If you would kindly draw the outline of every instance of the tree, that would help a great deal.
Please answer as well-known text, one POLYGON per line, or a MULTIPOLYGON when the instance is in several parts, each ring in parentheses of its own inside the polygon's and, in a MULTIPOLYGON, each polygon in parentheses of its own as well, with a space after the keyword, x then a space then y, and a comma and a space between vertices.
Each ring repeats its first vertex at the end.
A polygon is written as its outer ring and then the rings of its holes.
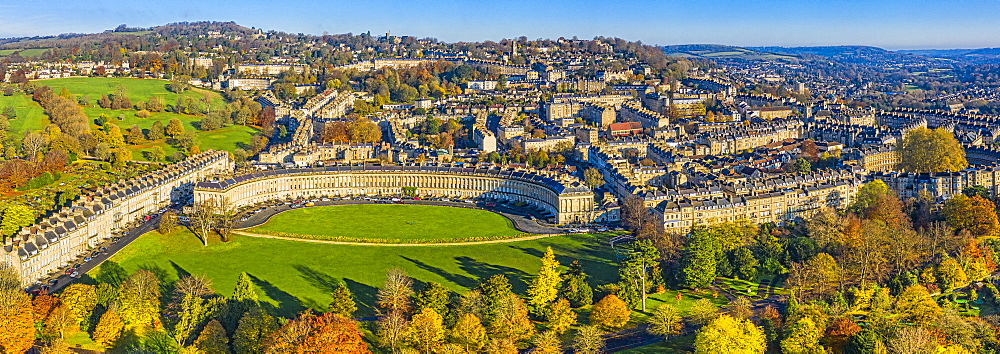
POLYGON ((759 263, 748 247, 741 247, 733 250, 730 255, 730 262, 733 268, 734 276, 740 279, 751 281, 756 278, 758 271, 759 263))
POLYGON ((205 353, 218 353, 222 354, 229 353, 228 340, 225 330, 219 321, 213 319, 206 325, 194 343, 195 348, 205 353))
POLYGON ((204 246, 207 246, 209 234, 216 223, 216 203, 212 200, 208 200, 206 201, 200 201, 195 203, 189 216, 192 225, 195 226, 194 230, 204 246))
POLYGON ((137 125, 133 125, 129 130, 126 138, 126 142, 131 145, 136 145, 142 143, 146 138, 141 129, 137 125))
POLYGON ((866 329, 859 332, 850 338, 844 348, 844 354, 866 354, 870 353, 879 354, 883 354, 887 353, 886 347, 882 337, 876 332, 870 329, 866 329))
POLYGON ((537 276, 533 278, 527 291, 528 301, 536 313, 541 313, 553 301, 557 298, 560 284, 562 280, 559 269, 560 265, 555 258, 554 252, 551 247, 547 247, 545 252, 541 260, 542 264, 537 276))
POLYGON ((904 137, 898 148, 900 159, 900 169, 906 172, 928 173, 933 172, 955 172, 968 167, 964 149, 951 132, 941 128, 937 129, 918 128, 909 131, 904 137))
POLYGON ((560 335, 578 322, 578 318, 577 313, 573 311, 568 300, 561 298, 551 304, 548 312, 547 310, 545 327, 560 335))
POLYGON ((404 314, 400 311, 391 311, 387 314, 380 316, 376 324, 376 329, 375 333, 382 347, 390 349, 395 352, 403 341, 408 322, 404 314))
POLYGON ((19 275, 11 268, 4 263, 0 263, 0 349, 7 353, 23 353, 32 347, 35 337, 35 322, 30 297, 22 289, 19 275))
POLYGON ((370 120, 362 118, 349 123, 348 130, 351 142, 358 143, 377 143, 382 141, 382 133, 378 125, 370 120))
POLYGON ((171 233, 176 228, 177 224, 177 218, 176 213, 169 211, 161 215, 158 223, 157 230, 159 233, 165 235, 171 233))
POLYGON ((423 353, 433 353, 443 342, 445 335, 445 329, 443 323, 443 318, 432 308, 425 307, 418 313, 413 316, 407 328, 405 336, 408 343, 409 343, 423 353))
POLYGON ((559 354, 563 353, 561 346, 561 341, 558 334, 553 331, 547 331, 537 334, 533 341, 535 348, 532 352, 534 354, 559 354))
POLYGON ((255 307, 240 317, 238 325, 232 336, 232 342, 234 353, 241 353, 256 354, 263 353, 262 342, 267 336, 276 331, 279 327, 277 319, 269 315, 262 309, 255 307))
POLYGON ((792 354, 822 354, 827 352, 819 342, 821 335, 820 329, 818 329, 812 319, 808 317, 803 317, 794 324, 789 330, 789 332, 785 339, 780 342, 783 353, 792 354))
POLYGON ((458 319, 448 336, 450 342, 460 345, 468 352, 476 352, 482 348, 487 338, 486 331, 479 317, 469 313, 463 313, 458 319))
POLYGON ((661 306, 654 310, 653 315, 646 321, 650 326, 646 329, 649 333, 667 338, 671 336, 679 333, 683 326, 680 314, 675 307, 669 304, 662 304, 661 306))
POLYGON ((148 152, 145 156, 148 161, 155 162, 162 161, 165 157, 165 153, 162 148, 158 146, 153 146, 148 152))
POLYGON ((326 313, 319 316, 304 314, 284 325, 264 341, 264 353, 270 354, 289 353, 315 353, 319 354, 350 353, 354 354, 371 353, 363 339, 357 322, 332 313, 326 313))
POLYGON ((637 293, 641 296, 642 311, 646 311, 646 298, 651 285, 650 279, 658 279, 659 263, 660 254, 656 247, 654 247, 651 240, 645 239, 634 242, 632 246, 632 252, 624 262, 619 270, 619 277, 637 293))
POLYGON ((511 289, 511 285, 508 279, 502 274, 497 274, 492 276, 480 285, 478 290, 481 292, 483 305, 483 320, 487 323, 492 323, 501 306, 503 306, 509 297, 514 295, 511 289))
POLYGON ((153 141, 164 139, 166 135, 166 131, 161 121, 154 121, 149 130, 149 134, 148 138, 153 141))
POLYGON ((957 229, 964 229, 969 231, 976 236, 995 236, 1000 230, 1000 223, 997 216, 996 207, 994 203, 978 195, 968 197, 963 194, 959 194, 954 196, 946 201, 942 212, 948 224, 957 229))
POLYGON ((718 309, 711 301, 705 298, 702 298, 695 301, 690 310, 691 322, 697 325, 705 325, 716 318, 718 309))
POLYGON ((494 338, 508 339, 517 342, 531 338, 534 334, 534 326, 529 318, 527 308, 524 301, 518 296, 512 294, 500 302, 495 315, 492 321, 488 322, 489 331, 494 338))
POLYGON ((969 281, 967 274, 959 263, 955 259, 946 256, 940 263, 937 268, 936 275, 942 290, 949 290, 967 285, 969 281))
POLYGON ((386 279, 382 288, 380 288, 377 294, 377 302, 380 307, 391 312, 398 311, 405 313, 409 311, 411 307, 411 298, 414 293, 412 287, 413 279, 406 275, 405 271, 400 268, 393 268, 387 271, 386 279))
POLYGON ((353 315, 357 308, 353 295, 348 287, 342 284, 338 284, 332 294, 333 299, 329 306, 329 312, 340 315, 346 318, 353 318, 353 315))
POLYGON ((94 309, 97 304, 97 295, 95 286, 78 283, 73 283, 65 288, 62 292, 60 297, 65 305, 70 309, 75 319, 78 326, 81 325, 87 326, 93 313, 94 309))
POLYGON ((631 312, 626 303, 617 296, 613 294, 609 294, 599 301, 592 309, 590 316, 590 324, 606 330, 616 330, 622 328, 630 319, 631 312))
POLYGON ((447 306, 450 301, 451 293, 452 292, 439 283, 433 282, 428 282, 423 289, 414 296, 414 303, 417 309, 430 308, 441 314, 447 312, 447 306))
POLYGON ((172 138, 176 138, 183 134, 185 130, 181 122, 178 118, 174 118, 169 121, 167 126, 165 130, 165 133, 172 138))
POLYGON ((766 341, 762 330, 751 322, 747 320, 740 320, 727 315, 721 315, 700 329, 697 333, 695 341, 695 354, 704 354, 730 353, 735 354, 757 354, 764 353, 766 349, 766 341))
POLYGON ((803 158, 798 158, 788 167, 788 171, 794 173, 806 173, 811 171, 812 169, 811 163, 807 159, 803 158))
POLYGON ((121 286, 117 301, 120 316, 125 323, 135 326, 152 326, 159 321, 160 297, 160 281, 152 272, 145 270, 138 270, 127 277, 121 286))
POLYGON ((589 168, 584 171, 584 179, 586 184, 591 188, 596 188, 601 186, 605 183, 603 175, 598 169, 594 168, 589 168))
POLYGON ((887 342, 887 348, 889 353, 896 354, 916 354, 931 353, 936 351, 936 344, 933 335, 925 329, 917 327, 903 327, 897 329, 887 342))
POLYGON ((888 186, 882 181, 877 179, 863 185, 857 192, 853 205, 848 209, 857 214, 861 214, 870 207, 874 205, 878 199, 885 195, 890 193, 888 186))
POLYGON ((124 147, 126 143, 123 135, 120 128, 114 124, 110 124, 107 133, 107 139, 106 143, 112 148, 119 148, 124 147))
POLYGON ((15 204, 9 206, 3 210, 2 217, 2 221, 0 221, 0 237, 8 237, 18 232, 22 227, 30 225, 34 222, 35 217, 34 214, 30 208, 23 205, 15 204))
POLYGON ((582 267, 578 261, 574 261, 570 266, 570 270, 564 275, 563 287, 560 291, 560 295, 570 301, 572 307, 579 307, 591 305, 593 302, 593 290, 587 282, 587 274, 583 272, 582 267))
POLYGON ((575 336, 573 345, 576 354, 597 354, 602 352, 604 348, 604 344, 603 333, 598 327, 585 325, 578 328, 576 336, 575 336))
POLYGON ((104 347, 109 347, 117 341, 121 337, 125 324, 117 312, 112 309, 108 309, 101 317, 93 333, 93 338, 95 342, 104 347))
POLYGON ((931 324, 943 311, 922 285, 913 285, 906 288, 897 298, 895 307, 897 312, 901 315, 902 319, 919 324, 931 324))
POLYGON ((32 161, 35 161, 40 153, 42 153, 46 146, 46 141, 43 135, 38 132, 28 132, 21 141, 21 146, 26 158, 32 161))

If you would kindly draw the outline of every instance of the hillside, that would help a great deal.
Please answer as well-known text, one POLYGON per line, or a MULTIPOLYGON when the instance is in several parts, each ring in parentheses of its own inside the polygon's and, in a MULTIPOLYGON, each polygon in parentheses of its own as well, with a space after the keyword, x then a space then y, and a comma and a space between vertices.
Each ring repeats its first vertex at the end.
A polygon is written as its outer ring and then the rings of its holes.
POLYGON ((796 61, 800 60, 794 55, 778 54, 767 52, 732 46, 709 44, 692 44, 688 45, 677 45, 663 46, 662 48, 668 55, 695 58, 719 60, 738 60, 752 61, 756 60, 773 61, 796 61))
MULTIPOLYGON (((201 131, 196 128, 197 124, 204 117, 170 112, 155 112, 145 118, 136 117, 136 109, 117 110, 101 108, 94 103, 99 97, 115 92, 118 86, 124 87, 130 100, 134 103, 148 101, 150 97, 157 96, 163 98, 168 105, 174 104, 180 96, 202 101, 207 96, 213 107, 220 108, 226 104, 219 93, 195 88, 180 95, 166 90, 164 80, 121 78, 100 78, 81 77, 32 81, 36 85, 50 86, 57 94, 64 87, 78 100, 82 96, 86 95, 90 104, 84 107, 84 113, 95 122, 102 114, 110 118, 110 122, 125 130, 136 124, 146 132, 154 122, 159 121, 165 126, 173 118, 179 119, 187 130, 197 131, 197 144, 202 150, 211 149, 231 151, 244 146, 250 139, 255 129, 245 126, 233 125, 210 131, 201 131)), ((43 130, 48 123, 48 118, 41 107, 28 96, 21 92, 9 97, 0 96, 0 107, 14 105, 19 117, 11 122, 11 134, 22 135, 27 131, 43 130)), ((177 150, 161 139, 156 141, 148 141, 142 144, 128 146, 136 160, 144 160, 141 151, 157 146, 162 147, 168 156, 177 150)))

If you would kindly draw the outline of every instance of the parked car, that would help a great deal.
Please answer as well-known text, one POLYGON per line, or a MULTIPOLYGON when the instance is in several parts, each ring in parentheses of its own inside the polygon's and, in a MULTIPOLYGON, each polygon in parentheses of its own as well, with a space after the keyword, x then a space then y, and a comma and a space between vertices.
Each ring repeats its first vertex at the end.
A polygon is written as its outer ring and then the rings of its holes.
POLYGON ((74 272, 70 274, 70 277, 75 278, 77 278, 79 276, 79 272, 74 271, 74 272))

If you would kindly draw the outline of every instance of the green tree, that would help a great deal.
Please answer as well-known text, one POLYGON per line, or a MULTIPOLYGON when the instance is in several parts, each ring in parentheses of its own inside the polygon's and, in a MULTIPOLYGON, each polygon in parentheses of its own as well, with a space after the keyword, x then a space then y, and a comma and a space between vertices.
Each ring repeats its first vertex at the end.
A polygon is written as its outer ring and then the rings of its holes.
POLYGON ((731 253, 730 261, 733 268, 733 273, 737 278, 750 281, 755 279, 758 272, 759 263, 747 246, 734 249, 731 253))
POLYGON ((887 354, 887 349, 884 342, 884 338, 876 332, 870 329, 866 329, 857 333, 849 339, 844 348, 844 354, 887 354))
POLYGON ((7 207, 3 212, 2 217, 2 221, 0 221, 0 236, 7 237, 11 236, 18 232, 23 227, 31 225, 34 221, 35 217, 32 211, 29 207, 22 205, 15 204, 7 207))
POLYGON ((451 291, 449 290, 439 283, 433 282, 428 282, 423 289, 414 295, 414 303, 417 309, 430 308, 434 310, 438 313, 446 313, 447 309, 447 306, 451 300, 451 291))
POLYGON ((917 128, 910 131, 905 135, 898 148, 900 159, 900 169, 907 172, 927 173, 934 172, 952 172, 961 170, 968 167, 964 149, 951 132, 940 128, 938 129, 917 128))
POLYGON ((166 135, 166 131, 161 121, 154 121, 149 131, 149 139, 155 141, 163 139, 166 135))
POLYGON ((329 312, 340 315, 346 318, 354 318, 353 314, 358 309, 353 295, 348 287, 342 284, 338 284, 331 295, 333 299, 329 306, 329 312))
POLYGON ((555 258, 554 252, 551 247, 547 247, 545 252, 541 260, 542 264, 537 276, 533 278, 527 291, 528 302, 536 314, 540 313, 547 308, 549 304, 557 298, 560 284, 562 280, 561 275, 559 270, 560 264, 555 258))
POLYGON ((603 175, 598 169, 594 168, 587 168, 584 172, 584 178, 585 182, 588 186, 592 188, 596 188, 601 186, 605 183, 603 175))
POLYGON ((263 352, 262 345, 263 340, 269 335, 277 330, 280 326, 277 319, 267 313, 262 309, 255 307, 242 316, 239 320, 238 325, 232 336, 232 343, 234 352, 239 353, 258 354, 263 352))
POLYGON ((779 343, 783 353, 792 354, 822 354, 827 352, 819 342, 822 335, 819 328, 817 328, 815 323, 810 317, 803 317, 792 325, 786 338, 779 343))
POLYGON ((697 333, 695 341, 695 354, 716 354, 720 353, 743 354, 760 354, 766 352, 766 340, 762 330, 751 322, 747 320, 740 320, 727 315, 721 315, 700 329, 697 333))
POLYGON ((478 287, 482 294, 483 308, 483 320, 487 323, 492 323, 499 309, 509 297, 514 295, 509 280, 503 274, 497 274, 489 278, 478 287))
POLYGON ((802 172, 809 172, 812 170, 812 166, 810 162, 804 158, 798 158, 789 166, 788 171, 793 173, 802 172))
POLYGON ((252 280, 247 272, 241 272, 239 276, 231 299, 235 301, 242 302, 257 303, 259 299, 252 280))
POLYGON ((568 299, 573 307, 579 307, 591 305, 593 302, 593 290, 587 282, 587 274, 583 272, 582 267, 577 260, 570 265, 570 270, 564 276, 565 280, 560 291, 560 296, 568 299))
POLYGON ((658 263, 660 256, 658 249, 654 247, 651 240, 638 240, 632 244, 632 252, 622 264, 619 270, 619 277, 638 294, 641 296, 641 307, 642 311, 646 311, 646 301, 648 292, 653 284, 650 279, 660 279, 658 263))

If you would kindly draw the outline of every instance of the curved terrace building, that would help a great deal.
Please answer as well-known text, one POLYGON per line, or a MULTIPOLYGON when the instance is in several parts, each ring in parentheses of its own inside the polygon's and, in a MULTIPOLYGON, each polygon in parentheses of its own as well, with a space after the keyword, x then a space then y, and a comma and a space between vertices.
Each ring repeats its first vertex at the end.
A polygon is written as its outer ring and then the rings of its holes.
POLYGON ((194 193, 195 202, 224 199, 236 207, 255 204, 272 200, 369 195, 400 195, 414 187, 417 195, 453 198, 471 198, 484 197, 515 202, 524 202, 542 211, 554 222, 561 224, 590 221, 593 217, 594 199, 592 191, 576 178, 566 175, 549 175, 538 172, 509 169, 456 167, 450 166, 382 166, 362 165, 270 170, 239 176, 223 181, 197 183, 194 193))

